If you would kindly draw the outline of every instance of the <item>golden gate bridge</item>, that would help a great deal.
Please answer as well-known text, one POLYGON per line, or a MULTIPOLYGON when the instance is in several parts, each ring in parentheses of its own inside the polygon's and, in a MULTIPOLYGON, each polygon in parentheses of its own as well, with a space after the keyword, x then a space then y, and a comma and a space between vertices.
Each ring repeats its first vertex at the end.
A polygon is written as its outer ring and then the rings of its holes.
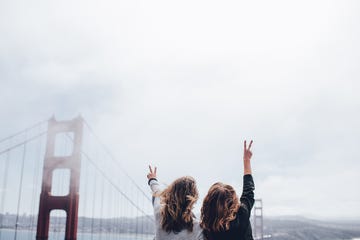
MULTIPOLYGON (((0 140, 0 240, 10 239, 19 240, 32 239, 43 240, 48 239, 53 240, 64 239, 68 240, 83 239, 99 240, 126 239, 152 239, 154 231, 154 221, 149 190, 144 190, 147 186, 140 186, 127 172, 120 161, 114 157, 85 120, 80 116, 69 121, 58 121, 53 117, 48 120, 41 121, 14 134, 0 140)), ((256 206, 254 213, 254 234, 256 239, 262 239, 263 233, 262 206, 256 206)))

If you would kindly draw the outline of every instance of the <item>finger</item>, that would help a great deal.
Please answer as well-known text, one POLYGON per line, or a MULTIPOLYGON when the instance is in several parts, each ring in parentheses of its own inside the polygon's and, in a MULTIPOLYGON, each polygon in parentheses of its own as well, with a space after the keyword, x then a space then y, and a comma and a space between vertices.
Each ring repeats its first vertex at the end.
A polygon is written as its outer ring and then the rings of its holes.
POLYGON ((244 152, 246 149, 246 139, 244 142, 244 152))
POLYGON ((249 151, 252 145, 253 141, 252 139, 249 145, 248 149, 249 151))
POLYGON ((150 165, 149 166, 150 173, 152 173, 152 169, 150 165))
POLYGON ((157 172, 157 167, 155 167, 154 172, 155 176, 157 172))

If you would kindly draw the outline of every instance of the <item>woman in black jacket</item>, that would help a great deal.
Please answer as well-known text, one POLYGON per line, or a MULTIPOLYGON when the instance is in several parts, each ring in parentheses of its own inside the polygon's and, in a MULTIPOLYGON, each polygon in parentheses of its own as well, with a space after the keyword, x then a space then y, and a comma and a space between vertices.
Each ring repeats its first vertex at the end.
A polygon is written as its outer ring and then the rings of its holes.
POLYGON ((243 158, 244 162, 243 191, 239 201, 235 191, 232 186, 217 182, 211 186, 206 197, 205 197, 201 211, 201 225, 204 235, 207 240, 253 240, 250 219, 251 210, 254 204, 254 184, 252 176, 250 160, 252 156, 252 152, 250 150, 253 141, 251 141, 247 149, 246 141, 244 141, 244 154, 243 158))

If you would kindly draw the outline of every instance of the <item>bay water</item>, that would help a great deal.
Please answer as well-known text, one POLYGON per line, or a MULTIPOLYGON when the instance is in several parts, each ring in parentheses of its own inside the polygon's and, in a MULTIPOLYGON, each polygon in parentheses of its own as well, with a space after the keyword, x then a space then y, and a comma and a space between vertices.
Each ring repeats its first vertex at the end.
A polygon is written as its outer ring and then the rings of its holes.
MULTIPOLYGON (((77 233, 77 240, 152 240, 154 237, 154 235, 132 234, 126 234, 94 233, 77 233)), ((0 229, 0 240, 32 240, 36 240, 36 232, 27 230, 18 230, 16 235, 16 239, 15 238, 15 231, 12 229, 0 229)), ((49 240, 64 240, 64 233, 59 233, 49 232, 49 240)))

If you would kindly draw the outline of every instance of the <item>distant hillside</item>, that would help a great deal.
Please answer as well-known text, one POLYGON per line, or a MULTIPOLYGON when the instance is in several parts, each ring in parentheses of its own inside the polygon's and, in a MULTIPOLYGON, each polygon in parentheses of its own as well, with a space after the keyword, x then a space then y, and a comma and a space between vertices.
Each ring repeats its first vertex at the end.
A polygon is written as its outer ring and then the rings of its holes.
MULTIPOLYGON (((353 238, 360 238, 360 221, 321 221, 309 219, 301 217, 279 217, 275 218, 264 218, 264 234, 272 237, 266 239, 281 240, 349 240, 353 238)), ((92 219, 90 218, 79 217, 78 232, 92 232, 97 233, 101 232, 124 233, 135 233, 154 234, 154 224, 152 216, 142 216, 144 217, 132 218, 92 219)), ((24 215, 19 218, 18 228, 22 229, 35 230, 34 225, 36 225, 36 216, 28 216, 24 215)), ((0 218, 2 223, 0 227, 10 229, 14 228, 16 216, 12 214, 8 214, 4 215, 0 214, 0 218)), ((50 231, 64 231, 65 222, 65 218, 55 217, 51 219, 51 227, 50 231)))
POLYGON ((278 240, 340 240, 351 239, 356 237, 360 237, 360 221, 338 221, 336 222, 332 221, 330 222, 313 220, 304 218, 296 218, 285 217, 281 218, 264 218, 264 233, 271 235, 271 239, 278 240))

